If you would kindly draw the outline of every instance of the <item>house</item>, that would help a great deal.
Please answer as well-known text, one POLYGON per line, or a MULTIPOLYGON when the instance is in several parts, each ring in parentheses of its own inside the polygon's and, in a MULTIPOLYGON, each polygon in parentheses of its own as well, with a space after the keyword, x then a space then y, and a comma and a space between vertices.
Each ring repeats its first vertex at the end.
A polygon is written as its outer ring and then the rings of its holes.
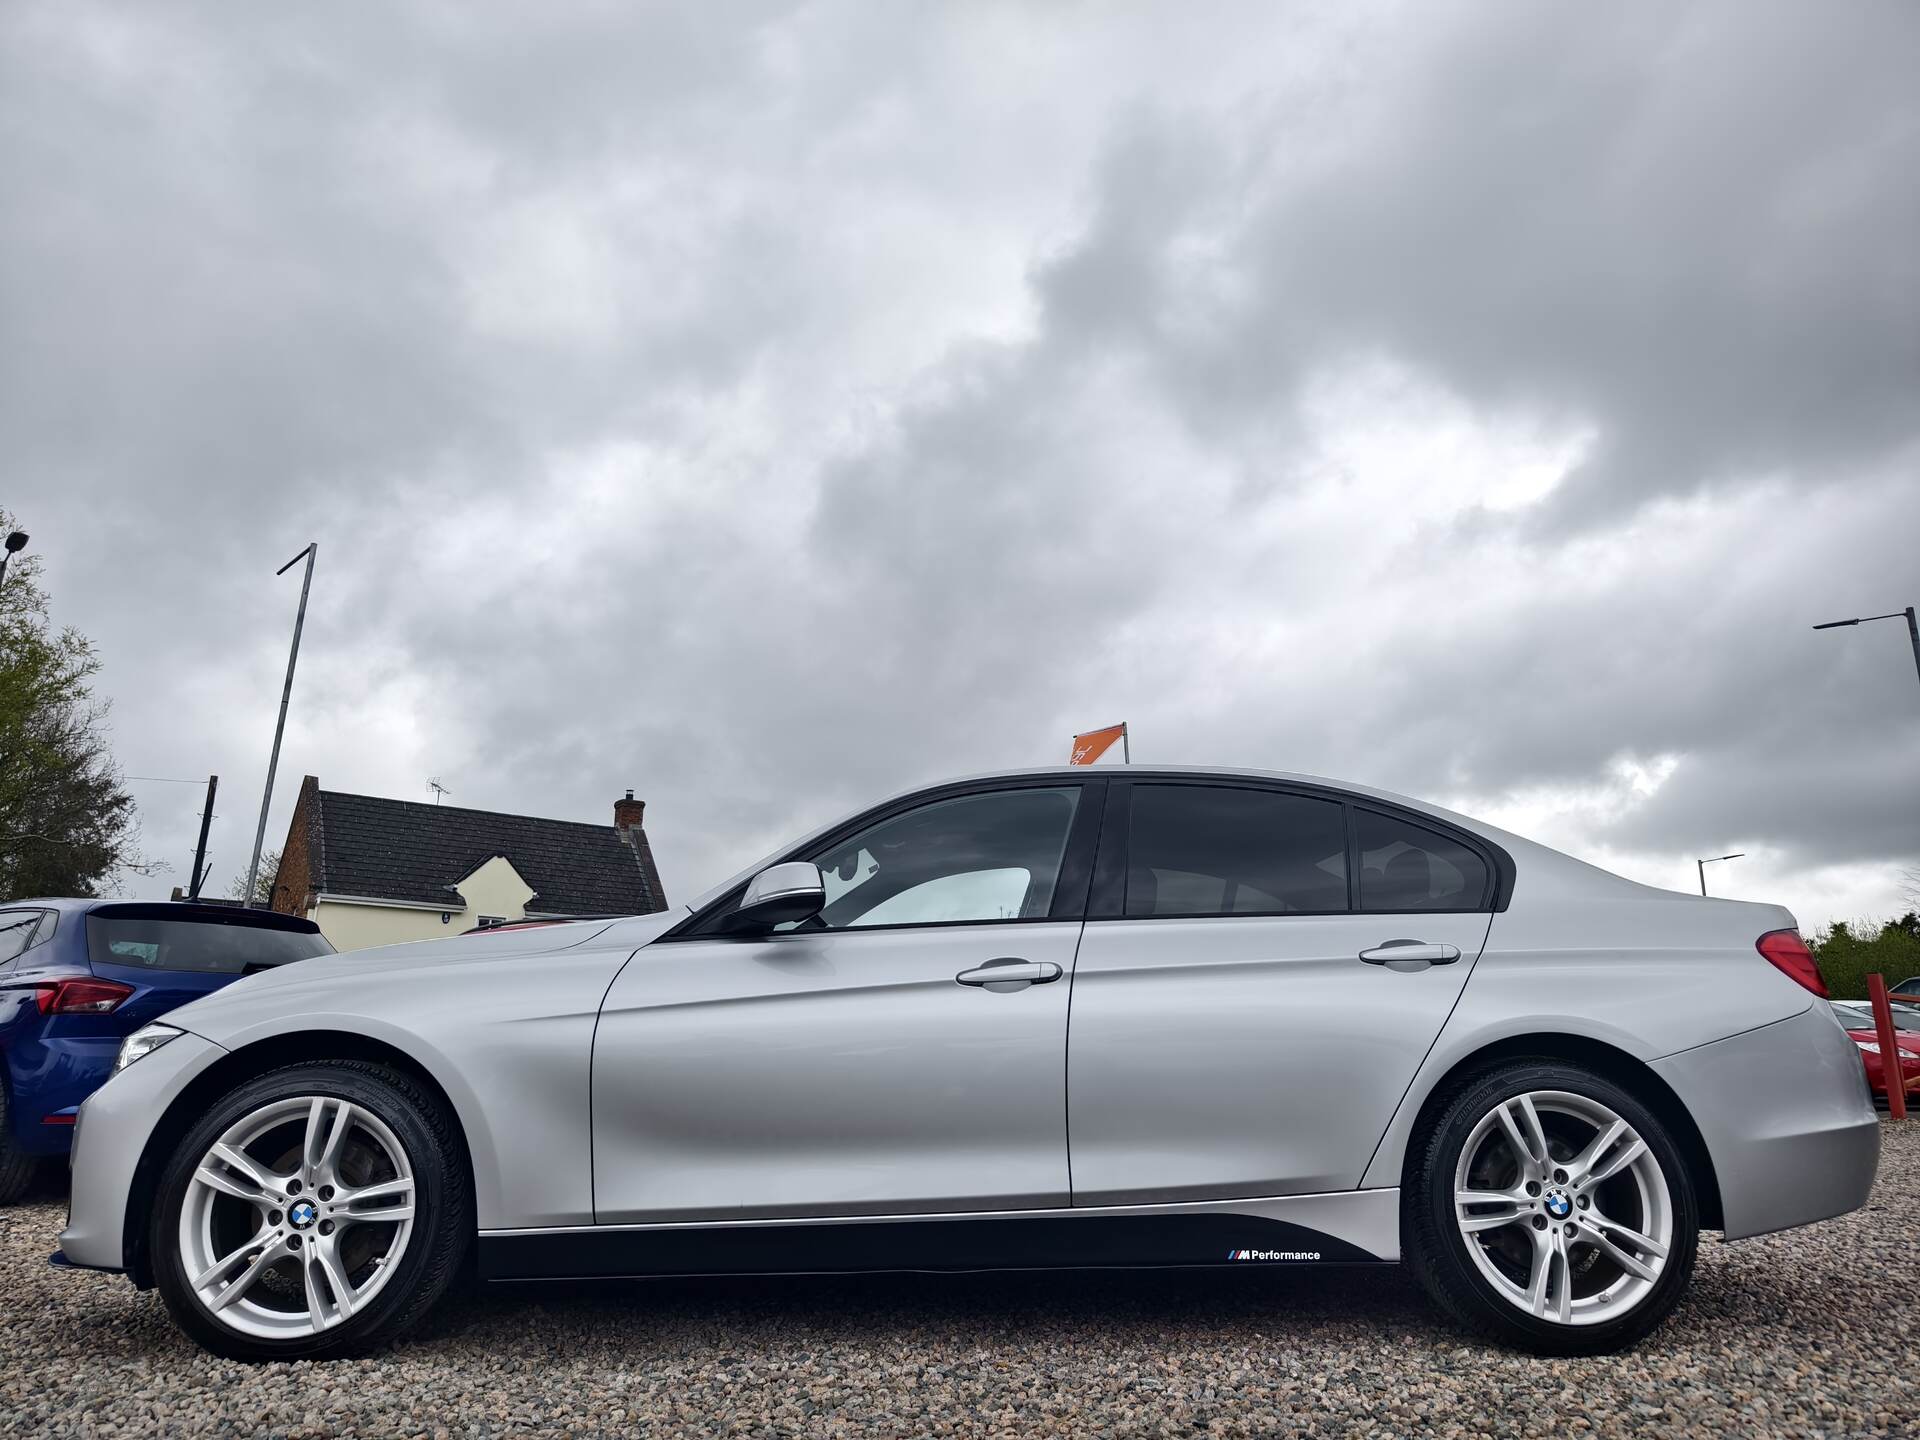
POLYGON ((668 907, 643 825, 644 804, 630 792, 614 802, 612 826, 556 820, 322 790, 315 776, 304 777, 274 883, 272 909, 313 919, 336 949, 343 950, 457 934, 472 927, 533 918, 657 912, 668 907))

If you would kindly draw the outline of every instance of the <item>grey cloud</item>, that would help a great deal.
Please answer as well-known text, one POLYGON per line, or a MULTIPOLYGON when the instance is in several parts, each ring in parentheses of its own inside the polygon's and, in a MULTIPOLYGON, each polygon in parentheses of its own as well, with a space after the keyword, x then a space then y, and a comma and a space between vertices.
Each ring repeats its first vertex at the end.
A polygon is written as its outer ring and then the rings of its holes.
MULTIPOLYGON (((220 844, 244 850, 293 596, 270 570, 314 534, 323 558, 284 775, 399 793, 441 770, 463 803, 596 818, 628 783, 646 793, 669 886, 684 896, 787 833, 886 788, 961 769, 1058 758, 1069 730, 1127 715, 1151 758, 1307 767, 1465 799, 1595 783, 1620 756, 1680 758, 1665 786, 1621 815, 1592 815, 1574 840, 1653 856, 1728 834, 1774 845, 1801 867, 1920 857, 1898 655, 1805 631, 1813 619, 1906 602, 1920 447, 1920 232, 1911 9, 1861 5, 1842 23, 1790 6, 1413 10, 1292 18, 1259 5, 1185 16, 1174 38, 1146 19, 772 5, 759 8, 486 12, 404 7, 374 25, 331 14, 18 9, 0 34, 0 184, 34 202, 0 210, 0 442, 13 510, 35 513, 58 601, 105 646, 123 756, 142 773, 224 772, 220 844), (1315 388, 1367 364, 1395 367, 1483 424, 1592 430, 1586 461, 1540 503, 1501 514, 1449 503, 1406 523, 1421 497, 1325 447, 1315 388)), ((183 853, 191 826, 152 803, 149 845, 183 853)))

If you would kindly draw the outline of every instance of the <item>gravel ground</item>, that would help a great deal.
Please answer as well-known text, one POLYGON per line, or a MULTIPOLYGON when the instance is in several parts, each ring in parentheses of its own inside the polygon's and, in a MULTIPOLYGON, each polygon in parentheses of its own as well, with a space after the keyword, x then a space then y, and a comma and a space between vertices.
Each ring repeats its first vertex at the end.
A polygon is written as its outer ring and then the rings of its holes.
POLYGON ((111 1276, 57 1273, 44 1263, 65 1215, 57 1193, 0 1213, 0 1436, 205 1433, 259 1436, 674 1435, 1451 1435, 1920 1435, 1920 1203, 1920 1119, 1890 1127, 1872 1208, 1815 1228, 1703 1250, 1690 1294, 1670 1321, 1634 1354, 1593 1361, 1537 1361, 1461 1339, 1440 1324, 1402 1271, 1210 1272, 676 1282, 493 1293, 450 1304, 388 1356, 350 1363, 246 1366, 210 1358, 174 1331, 159 1300, 111 1276))

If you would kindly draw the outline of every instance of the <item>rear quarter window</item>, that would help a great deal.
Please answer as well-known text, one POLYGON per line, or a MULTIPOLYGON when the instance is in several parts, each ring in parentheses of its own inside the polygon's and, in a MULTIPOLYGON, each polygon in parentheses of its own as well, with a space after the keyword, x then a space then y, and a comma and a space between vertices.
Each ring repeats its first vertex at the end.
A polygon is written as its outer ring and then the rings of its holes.
POLYGON ((1491 908, 1494 877, 1481 853, 1460 840, 1397 815, 1356 808, 1354 816, 1360 863, 1360 909, 1376 913, 1456 911, 1477 911, 1491 908))
POLYGON ((92 963, 154 970, 241 975, 249 969, 282 964, 331 952, 331 948, 319 933, 185 919, 91 914, 87 920, 89 958, 92 963))

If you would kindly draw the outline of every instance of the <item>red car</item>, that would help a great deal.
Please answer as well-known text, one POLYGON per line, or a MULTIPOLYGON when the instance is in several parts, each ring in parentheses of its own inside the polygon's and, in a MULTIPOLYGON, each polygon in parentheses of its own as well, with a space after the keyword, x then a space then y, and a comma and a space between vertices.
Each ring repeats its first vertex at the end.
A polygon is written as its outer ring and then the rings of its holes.
MULTIPOLYGON (((1859 1049, 1876 1103, 1886 1103, 1887 1094, 1886 1073, 1871 1005, 1863 1001, 1832 1002, 1831 1008, 1859 1049)), ((1891 1009, 1904 1087, 1912 1104, 1920 1095, 1920 1008, 1893 1002, 1891 1009)))

